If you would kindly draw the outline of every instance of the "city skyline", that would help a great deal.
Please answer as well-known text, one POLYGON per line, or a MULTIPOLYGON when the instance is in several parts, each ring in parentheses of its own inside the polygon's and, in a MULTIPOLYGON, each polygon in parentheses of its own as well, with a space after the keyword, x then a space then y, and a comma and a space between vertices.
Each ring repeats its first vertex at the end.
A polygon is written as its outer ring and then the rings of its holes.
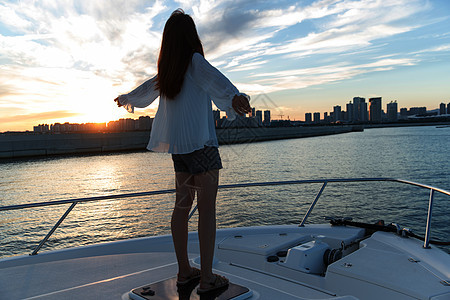
MULTIPOLYGON (((291 120, 288 115, 286 119, 271 118, 272 110, 262 110, 252 107, 251 113, 247 114, 243 117, 238 117, 237 121, 242 127, 270 126, 271 122, 286 121, 293 121, 292 125, 296 124, 298 127, 300 121, 305 124, 332 123, 345 122, 350 123, 354 122, 371 123, 386 123, 396 122, 400 120, 406 120, 409 116, 422 115, 445 115, 446 118, 450 119, 450 103, 440 103, 438 108, 429 110, 425 107, 410 107, 409 109, 404 107, 399 107, 396 100, 386 103, 386 112, 382 107, 382 97, 369 98, 369 106, 366 105, 359 109, 359 114, 363 113, 362 119, 357 119, 353 116, 358 114, 353 108, 355 101, 365 102, 365 98, 361 97, 354 97, 353 100, 346 104, 347 110, 342 110, 340 105, 333 106, 333 112, 324 112, 323 119, 319 112, 306 112, 303 120, 291 120), (376 117, 371 116, 370 100, 376 100, 376 117), (255 118, 256 122, 243 122, 238 119, 255 118)), ((34 125, 32 130, 27 130, 27 132, 43 133, 54 132, 52 133, 67 132, 111 132, 141 130, 150 130, 154 119, 149 116, 140 116, 136 119, 130 118, 123 118, 116 120, 106 122, 94 123, 74 123, 66 122, 50 124, 46 123, 34 125)), ((226 120, 226 115, 219 110, 213 110, 214 119, 216 122, 216 128, 226 128, 234 122, 222 123, 218 124, 217 120, 226 120)))
POLYGON ((180 7, 193 17, 204 46, 206 58, 229 78, 240 90, 252 96, 252 106, 260 106, 260 94, 270 98, 275 106, 267 106, 262 109, 276 109, 274 116, 281 115, 300 120, 309 111, 327 112, 334 104, 347 102, 358 94, 368 99, 382 95, 402 103, 404 107, 424 106, 433 107, 450 100, 450 27, 450 2, 439 0, 405 0, 387 1, 365 0, 319 0, 263 2, 182 0, 178 1, 97 1, 78 0, 70 2, 24 1, 3 1, 0 5, 0 132, 26 130, 39 123, 74 122, 78 123, 101 122, 146 115, 155 116, 157 101, 148 108, 137 110, 134 116, 117 107, 112 100, 119 94, 125 93, 155 74, 157 56, 164 24, 172 11, 180 7))
MULTIPOLYGON (((334 114, 334 121, 358 121, 380 123, 385 118, 392 121, 397 120, 394 114, 401 114, 402 111, 408 111, 408 107, 399 107, 397 100, 392 100, 384 101, 386 109, 383 109, 383 97, 375 97, 369 98, 367 103, 365 97, 356 96, 344 106, 335 104, 332 111, 329 110, 324 112, 324 119, 334 114), (345 118, 340 114, 349 113, 350 115, 345 118), (365 115, 359 116, 363 111, 365 115), (361 104, 365 106, 360 107, 361 104), (395 113, 393 110, 395 106, 395 113), (358 108, 354 108, 355 105, 358 108), (346 110, 343 109, 345 106, 346 110)), ((439 103, 436 107, 429 109, 425 106, 414 106, 409 108, 413 115, 419 112, 422 114, 426 114, 431 112, 435 112, 441 115, 447 114, 450 115, 450 99, 447 103, 443 102, 439 103)), ((320 117, 320 112, 314 111, 314 112, 305 112, 305 121, 310 121, 311 123, 313 113, 320 117)))
POLYGON ((344 121, 349 122, 367 122, 371 123, 394 122, 398 121, 400 119, 405 119, 409 116, 440 115, 445 115, 450 117, 450 101, 446 103, 441 102, 438 107, 429 109, 424 106, 416 106, 408 108, 404 107, 399 107, 397 100, 390 100, 385 103, 386 110, 383 109, 383 97, 373 97, 366 100, 366 98, 357 96, 358 97, 353 97, 353 101, 349 101, 345 106, 345 111, 341 105, 333 105, 333 111, 327 111, 323 113, 323 119, 321 119, 321 112, 305 112, 305 123, 318 123, 323 120, 331 123, 332 122, 344 121))

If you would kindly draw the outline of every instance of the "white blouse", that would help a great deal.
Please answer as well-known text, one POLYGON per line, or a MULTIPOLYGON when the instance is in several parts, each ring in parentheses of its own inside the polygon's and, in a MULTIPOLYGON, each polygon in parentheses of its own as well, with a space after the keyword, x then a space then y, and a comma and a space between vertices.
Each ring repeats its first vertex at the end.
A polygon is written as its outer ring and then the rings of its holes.
POLYGON ((232 107, 232 100, 235 95, 240 95, 238 89, 219 71, 211 65, 207 61, 200 53, 194 53, 192 61, 187 70, 180 93, 173 99, 168 99, 163 95, 160 96, 159 91, 155 88, 156 75, 129 93, 119 96, 119 101, 129 113, 134 113, 134 107, 142 108, 148 106, 159 96, 160 100, 158 109, 153 122, 150 139, 147 149, 159 152, 167 152, 175 154, 185 154, 209 146, 219 147, 216 135, 211 99, 217 107, 227 113, 228 120, 234 120, 237 114, 232 107))

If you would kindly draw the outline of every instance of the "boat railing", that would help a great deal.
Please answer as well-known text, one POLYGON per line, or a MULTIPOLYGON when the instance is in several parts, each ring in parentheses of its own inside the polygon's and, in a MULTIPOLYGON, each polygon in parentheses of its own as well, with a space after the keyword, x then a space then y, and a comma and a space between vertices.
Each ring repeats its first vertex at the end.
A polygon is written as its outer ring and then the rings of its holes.
MULTIPOLYGON (((423 248, 429 248, 431 227, 432 212, 435 192, 441 193, 450 196, 450 192, 446 190, 427 185, 406 180, 391 178, 347 178, 345 179, 328 179, 306 180, 274 181, 219 185, 219 189, 227 189, 251 187, 276 186, 283 185, 308 184, 315 184, 320 183, 322 184, 320 189, 300 223, 299 226, 304 226, 308 218, 318 201, 328 183, 372 182, 381 181, 397 182, 415 186, 426 189, 430 191, 428 203, 427 218, 423 248)), ((127 198, 131 198, 176 193, 175 189, 162 190, 143 192, 129 193, 90 197, 51 201, 5 206, 0 206, 0 211, 7 211, 59 205, 70 204, 70 206, 55 224, 30 255, 36 255, 42 247, 78 203, 90 202, 106 200, 115 200, 127 198)), ((196 212, 197 206, 194 206, 189 215, 189 219, 196 212)))

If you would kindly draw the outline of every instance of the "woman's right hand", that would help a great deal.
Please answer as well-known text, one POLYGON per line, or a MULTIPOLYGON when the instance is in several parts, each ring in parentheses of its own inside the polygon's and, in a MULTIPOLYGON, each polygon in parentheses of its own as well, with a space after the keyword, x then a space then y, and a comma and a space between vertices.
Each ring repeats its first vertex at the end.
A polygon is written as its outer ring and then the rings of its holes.
POLYGON ((235 95, 233 99, 232 100, 232 106, 235 111, 241 116, 242 116, 247 113, 251 112, 251 107, 249 103, 249 101, 247 97, 243 95, 235 95))
POLYGON ((120 104, 119 97, 115 98, 114 100, 117 104, 118 108, 119 107, 123 106, 120 104))

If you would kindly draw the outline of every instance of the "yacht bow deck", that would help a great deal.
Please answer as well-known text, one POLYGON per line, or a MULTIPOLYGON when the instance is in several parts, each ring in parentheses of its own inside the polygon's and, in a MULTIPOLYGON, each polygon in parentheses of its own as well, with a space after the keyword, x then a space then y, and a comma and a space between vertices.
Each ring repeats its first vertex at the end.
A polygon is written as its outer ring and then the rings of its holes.
MULTIPOLYGON (((381 179, 381 181, 397 181, 430 189, 430 197, 425 242, 403 236, 409 233, 401 229, 396 233, 378 231, 374 233, 363 228, 341 224, 304 225, 307 218, 328 182, 350 182, 345 179, 334 180, 316 180, 250 184, 256 186, 323 182, 322 187, 305 216, 300 226, 293 225, 252 227, 223 229, 217 231, 214 271, 229 278, 231 282, 247 287, 253 292, 251 299, 428 299, 438 300, 450 299, 450 256, 436 247, 429 247, 429 238, 434 191, 450 195, 450 192, 410 182, 391 179, 381 179)), ((0 299, 129 299, 129 293, 132 289, 177 276, 177 264, 170 235, 114 242, 47 252, 37 255, 13 257, 0 260, 0 299)), ((193 265, 199 267, 198 237, 195 232, 189 234, 189 253, 193 265)), ((33 253, 37 253, 40 247, 64 219, 76 203, 94 199, 94 198, 61 201, 57 203, 72 203, 71 207, 50 232, 33 253)), ((43 206, 48 204, 38 203, 12 207, 0 207, 0 211, 43 206)), ((174 192, 168 190, 130 195, 124 194, 117 198, 168 193, 174 192)), ((95 200, 112 199, 108 197, 95 197, 95 200)), ((221 188, 249 186, 240 184, 221 188)), ((376 181, 377 179, 359 179, 359 181, 376 181)))
MULTIPOLYGON (((350 242, 363 237, 363 229, 357 228, 318 225, 305 227, 291 226, 251 227, 218 230, 215 267, 215 272, 225 275, 233 282, 248 287, 253 293, 253 299, 427 299, 431 296, 449 297, 450 287, 441 283, 445 276, 449 277, 448 270, 445 275, 445 265, 450 265, 448 255, 436 249, 426 249, 421 262, 411 261, 419 253, 409 253, 391 243, 401 238, 388 233, 375 234, 363 242, 359 250, 349 249, 342 259, 330 264, 325 274, 308 273, 303 270, 284 266, 283 257, 271 263, 266 259, 283 250, 287 250, 314 239, 325 241, 330 245, 350 242)), ((128 292, 137 287, 176 276, 177 268, 170 235, 95 245, 3 260, 0 264, 0 299, 128 299, 128 292)), ((193 265, 198 265, 198 242, 196 234, 191 232, 189 246, 193 265)), ((411 239, 402 242, 421 247, 418 241, 411 239)))
MULTIPOLYGON (((136 287, 176 276, 177 266, 170 236, 163 236, 103 244, 45 253, 36 256, 20 257, 3 261, 0 265, 0 275, 2 279, 0 285, 1 295, 7 299, 117 299, 136 287)), ((222 242, 231 247, 227 240, 240 236, 249 239, 248 248, 257 248, 262 245, 271 245, 265 253, 247 253, 248 261, 258 262, 258 265, 248 264, 244 265, 240 254, 244 255, 246 251, 217 249, 217 259, 214 266, 215 271, 228 277, 233 282, 246 286, 252 290, 256 299, 273 299, 277 297, 281 299, 328 299, 336 294, 292 279, 286 280, 285 276, 268 273, 264 266, 267 255, 289 247, 299 242, 298 226, 276 226, 268 228, 257 228, 227 229, 218 231, 217 239, 219 248, 222 242), (279 243, 280 232, 285 242, 279 243), (236 262, 229 259, 236 256, 236 262), (222 262, 221 257, 228 258, 222 262)), ((190 237, 190 253, 194 265, 198 265, 198 241, 195 232, 190 237)), ((236 245, 236 250, 241 247, 236 245)))

